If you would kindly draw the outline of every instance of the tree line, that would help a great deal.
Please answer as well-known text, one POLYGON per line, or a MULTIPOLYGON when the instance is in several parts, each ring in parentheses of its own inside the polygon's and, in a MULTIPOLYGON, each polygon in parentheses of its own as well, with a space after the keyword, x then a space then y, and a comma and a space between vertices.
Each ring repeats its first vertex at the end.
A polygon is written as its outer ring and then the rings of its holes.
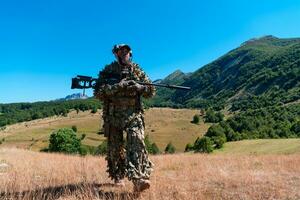
POLYGON ((80 100, 58 101, 43 102, 27 103, 18 103, 4 104, 0 104, 0 127, 4 127, 4 126, 21 122, 50 117, 56 115, 66 116, 69 111, 73 109, 77 111, 77 112, 82 111, 90 110, 94 111, 102 107, 98 100, 92 98, 90 99, 80 100))
POLYGON ((274 106, 251 110, 253 109, 248 109, 247 111, 241 112, 232 117, 229 118, 225 121, 223 120, 211 126, 206 133, 203 138, 199 138, 192 144, 186 144, 186 151, 206 152, 208 153, 215 149, 222 148, 224 143, 228 141, 237 141, 247 139, 257 139, 280 138, 300 138, 300 104, 290 104, 292 105, 280 106, 274 106))

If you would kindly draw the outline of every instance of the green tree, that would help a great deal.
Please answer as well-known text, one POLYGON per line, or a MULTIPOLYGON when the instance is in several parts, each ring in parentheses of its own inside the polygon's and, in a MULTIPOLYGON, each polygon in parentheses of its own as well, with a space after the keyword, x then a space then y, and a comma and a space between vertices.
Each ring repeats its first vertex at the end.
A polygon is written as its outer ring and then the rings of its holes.
POLYGON ((171 154, 175 153, 176 149, 172 143, 170 142, 169 142, 166 147, 165 149, 165 153, 167 153, 171 154))
POLYGON ((80 139, 76 137, 76 133, 71 129, 67 128, 62 128, 57 131, 53 132, 50 136, 49 144, 49 148, 48 148, 50 152, 58 152, 67 153, 71 154, 80 153, 81 145, 81 141, 80 139))
POLYGON ((223 121, 224 117, 224 114, 220 113, 222 112, 218 112, 215 114, 217 122, 219 122, 223 121))
POLYGON ((297 121, 296 123, 292 125, 291 130, 291 131, 297 135, 299 138, 300 136, 300 121, 297 121))
POLYGON ((214 123, 216 120, 217 122, 216 117, 214 111, 210 108, 206 111, 205 115, 204 119, 205 117, 205 122, 209 122, 214 123))
POLYGON ((225 132, 227 131, 220 125, 218 123, 217 125, 213 125, 210 127, 205 135, 205 136, 209 137, 214 144, 216 149, 221 148, 222 148, 223 145, 227 140, 225 132))
POLYGON ((193 120, 191 122, 195 124, 199 124, 200 120, 200 116, 197 114, 196 113, 193 117, 193 120))
POLYGON ((194 144, 194 148, 195 152, 205 153, 209 153, 213 152, 213 143, 209 137, 205 136, 201 138, 197 138, 197 139, 194 144))

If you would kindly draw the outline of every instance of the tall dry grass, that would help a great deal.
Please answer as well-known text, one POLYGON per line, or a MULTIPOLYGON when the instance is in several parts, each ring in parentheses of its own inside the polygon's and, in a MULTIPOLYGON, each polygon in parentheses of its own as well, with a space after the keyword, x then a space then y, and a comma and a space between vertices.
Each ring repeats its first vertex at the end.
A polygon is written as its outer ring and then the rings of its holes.
POLYGON ((138 196, 132 192, 132 184, 127 181, 125 188, 117 188, 112 185, 106 174, 106 163, 103 157, 94 157, 90 156, 84 157, 32 152, 18 149, 0 149, 0 199, 135 199, 240 199, 300 199, 300 155, 234 155, 236 156, 222 155, 183 154, 151 156, 151 160, 155 163, 155 169, 151 177, 151 188, 138 196))

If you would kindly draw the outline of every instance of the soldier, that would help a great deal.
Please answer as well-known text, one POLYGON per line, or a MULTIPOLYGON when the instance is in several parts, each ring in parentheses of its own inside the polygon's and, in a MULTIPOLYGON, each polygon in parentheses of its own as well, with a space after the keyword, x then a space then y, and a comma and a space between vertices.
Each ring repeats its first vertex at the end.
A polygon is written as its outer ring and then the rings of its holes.
POLYGON ((105 136, 108 142, 108 150, 106 158, 107 161, 109 177, 114 180, 115 184, 119 186, 124 186, 124 178, 126 177, 133 182, 135 191, 140 192, 150 187, 150 174, 153 169, 153 165, 148 157, 148 153, 145 147, 144 138, 144 131, 145 127, 143 114, 144 112, 141 100, 141 96, 148 98, 155 94, 155 87, 147 85, 139 85, 136 81, 151 83, 151 82, 138 64, 132 62, 132 52, 130 46, 123 44, 114 46, 112 51, 116 58, 116 60, 102 70, 99 74, 99 78, 93 94, 103 102, 103 112, 102 116, 104 123, 103 127, 105 136), (126 133, 126 144, 124 140, 123 133, 126 133))

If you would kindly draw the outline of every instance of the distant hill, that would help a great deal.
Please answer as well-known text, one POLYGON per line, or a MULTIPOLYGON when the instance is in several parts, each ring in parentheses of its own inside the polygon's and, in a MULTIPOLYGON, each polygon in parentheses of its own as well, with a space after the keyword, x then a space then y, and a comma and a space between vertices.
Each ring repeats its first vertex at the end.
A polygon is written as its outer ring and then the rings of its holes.
POLYGON ((171 84, 179 84, 191 87, 191 91, 170 90, 158 88, 157 95, 154 99, 147 103, 151 105, 165 105, 181 107, 181 106, 190 107, 203 107, 201 108, 213 107, 217 109, 221 109, 227 106, 234 110, 245 110, 249 108, 258 108, 273 105, 281 105, 286 103, 293 102, 300 99, 300 38, 288 39, 282 39, 272 36, 267 36, 259 38, 252 39, 245 42, 235 49, 222 56, 216 60, 200 68, 194 72, 189 74, 185 74, 179 71, 176 71, 161 81, 171 84))
POLYGON ((90 98, 86 95, 84 95, 80 93, 73 93, 75 94, 68 95, 64 98, 57 99, 54 101, 63 101, 74 100, 81 99, 85 99, 90 98))
POLYGON ((0 104, 0 127, 3 127, 7 125, 14 124, 19 122, 30 121, 36 119, 44 118, 56 115, 61 115, 66 116, 68 112, 72 110, 80 111, 91 110, 89 109, 95 110, 102 107, 98 99, 90 98, 88 99, 79 99, 64 101, 51 101, 28 103, 24 102, 20 103, 0 104))

